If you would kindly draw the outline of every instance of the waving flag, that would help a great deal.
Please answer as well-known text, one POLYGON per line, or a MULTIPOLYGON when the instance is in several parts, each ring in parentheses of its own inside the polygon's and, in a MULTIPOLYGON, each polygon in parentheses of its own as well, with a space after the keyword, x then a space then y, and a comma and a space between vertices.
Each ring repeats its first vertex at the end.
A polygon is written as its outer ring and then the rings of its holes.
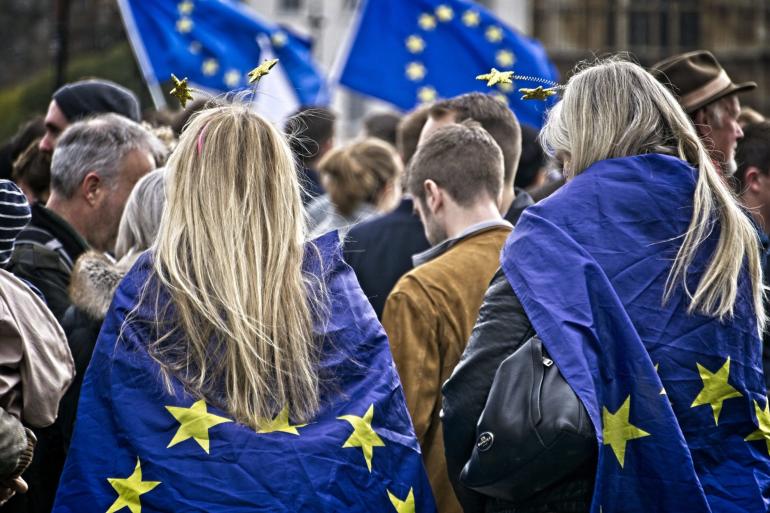
POLYGON ((523 35, 504 24, 489 11, 469 0, 365 0, 357 30, 339 78, 340 83, 354 90, 386 101, 406 110, 420 104, 473 91, 489 92, 510 105, 520 121, 540 128, 546 108, 554 102, 553 97, 546 102, 521 100, 518 88, 548 85, 547 81, 558 81, 558 74, 539 42, 523 35), (493 90, 474 77, 487 73, 492 67, 542 79, 547 82, 517 81, 513 84, 500 84, 493 90))
MULTIPOLYGON (((654 154, 601 161, 588 168, 549 199, 525 211, 503 252, 503 270, 553 360, 587 408, 599 440, 599 458, 592 512, 768 512, 770 508, 770 412, 761 367, 761 347, 747 274, 741 276, 734 317, 724 322, 699 314, 687 315, 688 299, 680 286, 666 304, 661 300, 671 265, 690 223, 697 170, 675 157, 654 154)), ((695 256, 688 277, 690 290, 694 290, 713 252, 718 233, 716 228, 695 256)))
POLYGON ((127 315, 141 298, 142 287, 151 275, 150 255, 144 255, 121 283, 106 318, 83 386, 74 437, 58 490, 54 512, 144 513, 178 511, 236 512, 359 512, 434 513, 434 502, 385 334, 349 267, 342 261, 336 232, 317 240, 320 257, 308 256, 305 269, 325 279, 330 300, 330 317, 317 327, 318 341, 324 343, 321 361, 322 411, 308 424, 295 423, 284 410, 273 419, 267 419, 257 431, 236 422, 224 412, 184 393, 178 381, 174 381, 175 394, 168 394, 160 379, 158 364, 146 353, 157 309, 154 300, 142 302, 133 321, 120 330, 127 315))
POLYGON ((180 78, 186 76, 193 85, 212 92, 225 92, 242 88, 248 85, 247 73, 267 58, 279 58, 279 64, 273 72, 283 76, 270 81, 286 84, 281 91, 270 91, 268 104, 278 104, 278 113, 294 111, 299 105, 326 105, 329 101, 326 83, 313 62, 308 41, 277 25, 262 19, 239 2, 228 0, 118 0, 128 34, 146 81, 154 92, 156 107, 163 99, 158 97, 158 83, 168 80, 172 72, 180 78))

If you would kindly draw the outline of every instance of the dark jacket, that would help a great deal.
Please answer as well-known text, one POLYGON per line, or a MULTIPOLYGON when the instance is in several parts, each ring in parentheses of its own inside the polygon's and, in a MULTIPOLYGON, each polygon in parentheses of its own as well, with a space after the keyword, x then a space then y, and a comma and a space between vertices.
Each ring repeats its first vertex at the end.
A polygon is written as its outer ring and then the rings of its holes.
POLYGON ((504 219, 514 225, 515 225, 519 218, 523 213, 526 208, 534 204, 534 200, 525 190, 516 188, 515 191, 515 198, 504 217, 504 219))
POLYGON ((0 483, 19 475, 31 461, 35 442, 35 438, 31 431, 25 429, 19 420, 4 409, 0 408, 0 483))
POLYGON ((74 263, 80 255, 88 249, 88 244, 65 220, 38 202, 32 206, 32 218, 30 223, 19 235, 16 241, 13 256, 7 269, 17 276, 29 282, 41 291, 50 310, 60 322, 70 302, 67 290, 69 285, 71 271, 74 263))
POLYGON ((430 245, 425 237, 424 230, 418 216, 413 213, 413 202, 411 198, 403 198, 397 208, 392 212, 355 226, 348 232, 344 245, 344 258, 353 269, 363 290, 373 307, 378 317, 381 318, 386 299, 398 280, 412 268, 412 256, 428 249, 430 245))
POLYGON ((442 387, 444 444, 449 477, 465 512, 493 513, 576 513, 589 511, 592 496, 596 462, 595 458, 587 462, 570 477, 533 497, 525 503, 515 504, 481 495, 463 486, 458 480, 461 470, 470 457, 476 438, 476 424, 484 407, 496 370, 501 362, 535 334, 534 330, 503 272, 499 269, 493 278, 482 304, 477 321, 463 355, 451 376, 442 387))

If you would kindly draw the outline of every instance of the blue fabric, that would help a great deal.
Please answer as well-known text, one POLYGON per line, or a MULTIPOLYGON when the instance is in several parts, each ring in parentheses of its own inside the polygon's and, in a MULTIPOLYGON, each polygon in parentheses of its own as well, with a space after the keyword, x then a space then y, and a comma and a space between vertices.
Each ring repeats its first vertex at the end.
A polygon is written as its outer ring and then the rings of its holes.
MULTIPOLYGON (((352 271, 341 259, 337 233, 331 233, 315 241, 319 252, 307 251, 306 270, 324 278, 328 288, 331 311, 324 328, 316 334, 324 343, 320 374, 323 380, 322 411, 306 426, 297 428, 298 435, 283 432, 259 433, 232 421, 209 428, 210 450, 208 454, 191 438, 167 448, 181 424, 165 409, 166 405, 189 407, 194 402, 174 380, 175 396, 168 394, 159 380, 157 363, 147 355, 149 331, 145 322, 154 320, 154 301, 145 301, 138 310, 137 322, 128 324, 119 338, 120 326, 137 301, 143 285, 151 276, 150 258, 145 253, 121 283, 106 318, 83 386, 74 437, 61 480, 54 510, 58 513, 91 511, 105 513, 119 496, 106 478, 127 478, 140 460, 143 481, 160 481, 159 485, 140 496, 142 513, 165 511, 252 512, 325 511, 379 512, 394 511, 389 493, 399 500, 407 499, 412 489, 416 512, 435 512, 434 503, 385 333, 358 286, 352 271), (342 447, 354 429, 348 421, 337 418, 346 414, 362 417, 373 404, 372 427, 385 446, 374 446, 370 473, 361 447, 342 447)), ((226 417, 223 412, 209 405, 207 412, 226 417)))
MULTIPOLYGON (((476 75, 487 73, 493 67, 502 70, 515 70, 516 74, 558 81, 558 73, 539 42, 520 33, 505 25, 490 12, 476 3, 468 0, 366 0, 358 28, 339 80, 340 83, 354 90, 389 102, 408 111, 429 97, 421 97, 420 92, 432 90, 442 99, 474 91, 491 92, 495 90, 487 87, 486 83, 475 79, 476 75), (424 67, 424 78, 410 79, 406 71, 411 62, 424 67), (418 52, 407 48, 407 39, 414 36, 424 41, 424 48, 418 52), (426 29, 419 23, 422 15, 431 16, 436 27, 426 29), (443 22, 437 13, 440 8, 450 8, 451 19, 443 22), (496 33, 490 39, 486 32, 491 29, 496 32, 499 28, 499 41, 496 33), (467 17, 466 12, 476 13, 467 17)), ((519 87, 530 88, 545 84, 528 81, 516 81, 513 90, 496 92, 504 97, 521 122, 538 128, 542 126, 544 112, 554 101, 553 97, 546 101, 520 100, 519 87)))
MULTIPOLYGON (((526 210, 504 249, 502 260, 504 272, 559 369, 585 405, 596 429, 600 451, 592 512, 766 512, 770 504, 770 462, 767 439, 745 441, 758 430, 756 408, 764 409, 767 401, 762 374, 760 345, 747 272, 740 278, 734 318, 724 323, 702 315, 685 313, 689 303, 680 286, 666 304, 662 300, 666 279, 691 217, 697 171, 679 159, 659 154, 600 161, 580 174, 550 198, 526 210), (630 397, 629 423, 650 435, 628 440, 623 467, 603 436, 605 414, 615 414, 630 397), (710 404, 694 405, 704 386, 697 364, 714 374, 723 366, 730 357, 728 383, 739 395, 724 399, 717 425, 710 404)), ((717 226, 697 255, 688 274, 689 287, 694 290, 715 246, 719 230, 717 226)))
POLYGON ((262 38, 262 45, 269 45, 274 56, 278 58, 296 94, 299 104, 325 105, 329 103, 327 84, 313 62, 309 41, 282 27, 261 18, 239 2, 228 0, 120 0, 129 35, 134 46, 143 49, 144 57, 140 55, 139 61, 150 83, 169 80, 172 73, 179 78, 188 77, 190 82, 214 91, 224 92, 245 87, 248 81, 245 75, 264 60, 258 39, 262 38), (206 62, 214 63, 206 68, 206 62))

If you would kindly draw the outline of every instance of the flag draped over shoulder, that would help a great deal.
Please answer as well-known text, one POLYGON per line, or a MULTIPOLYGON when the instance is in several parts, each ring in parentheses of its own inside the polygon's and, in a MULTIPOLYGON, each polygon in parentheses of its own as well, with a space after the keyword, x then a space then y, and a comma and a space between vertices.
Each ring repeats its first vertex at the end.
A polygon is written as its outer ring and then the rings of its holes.
POLYGON ((267 58, 279 58, 279 64, 273 74, 282 74, 286 84, 286 91, 271 101, 313 105, 326 105, 329 101, 326 83, 313 61, 309 42, 276 24, 260 18, 245 6, 232 0, 118 0, 129 37, 146 80, 150 84, 168 81, 172 72, 180 78, 187 76, 192 84, 214 92, 224 92, 242 88, 248 85, 247 73, 267 58))
POLYGON ((133 309, 151 272, 150 256, 145 254, 120 284, 101 332, 83 385, 74 437, 57 494, 54 512, 154 512, 167 511, 276 512, 302 511, 432 513, 435 507, 386 337, 351 270, 341 259, 336 232, 315 241, 319 252, 307 251, 306 270, 324 278, 330 299, 330 316, 318 336, 325 339, 320 371, 325 383, 320 414, 306 425, 293 422, 284 411, 255 431, 231 420, 226 413, 185 394, 175 380, 176 394, 168 394, 159 379, 159 365, 147 355, 148 331, 146 321, 154 320, 155 300, 141 302, 136 319, 121 327, 128 313, 133 309))
POLYGON ((558 74, 540 43, 505 25, 490 12, 474 2, 467 0, 365 0, 357 30, 339 79, 340 83, 354 90, 386 101, 406 110, 421 104, 474 91, 489 92, 508 104, 521 121, 538 128, 542 126, 545 111, 555 100, 541 101, 521 100, 517 88, 522 87, 531 88, 540 85, 548 87, 547 83, 516 81, 512 84, 500 84, 493 89, 488 88, 485 82, 474 79, 477 75, 487 73, 493 66, 499 70, 514 70, 517 75, 531 76, 558 82, 558 74))
MULTIPOLYGON (((505 274, 559 369, 584 403, 595 427, 600 448, 593 512, 766 512, 770 505, 770 412, 762 378, 761 351, 748 276, 745 270, 740 282, 734 318, 724 322, 698 314, 687 315, 688 300, 680 286, 666 304, 662 299, 669 270, 691 218, 697 170, 675 157, 654 154, 601 161, 591 166, 546 201, 526 210, 504 249, 502 263, 505 274)), ((719 237, 717 227, 694 259, 688 275, 689 288, 694 291, 719 237)))

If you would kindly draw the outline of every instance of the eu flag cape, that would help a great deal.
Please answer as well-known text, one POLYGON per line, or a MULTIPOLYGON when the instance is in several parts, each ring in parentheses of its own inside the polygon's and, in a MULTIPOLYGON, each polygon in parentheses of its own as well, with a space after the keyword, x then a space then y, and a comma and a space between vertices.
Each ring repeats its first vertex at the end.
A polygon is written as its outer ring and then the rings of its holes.
MULTIPOLYGON (((690 222, 697 171, 683 161, 669 156, 654 154, 601 161, 591 166, 547 200, 526 210, 504 249, 501 266, 534 326, 563 375, 585 405, 596 430, 600 450, 592 512, 766 512, 770 506, 770 414, 762 376, 761 349, 747 272, 741 275, 734 317, 724 322, 702 315, 685 313, 689 302, 680 285, 668 302, 663 302, 664 287, 674 258, 690 222)), ((712 254, 720 230, 717 225, 689 268, 688 285, 694 290, 712 254)))
POLYGON ((320 372, 327 380, 320 413, 306 425, 299 425, 282 413, 256 431, 230 420, 225 412, 185 394, 177 381, 173 383, 176 394, 169 394, 159 380, 159 365, 147 355, 148 321, 155 319, 155 301, 143 301, 137 312, 136 322, 122 323, 139 300, 143 285, 152 277, 150 256, 145 253, 119 286, 103 326, 82 389, 75 432, 57 494, 54 512, 167 512, 171 511, 268 512, 435 512, 435 507, 385 334, 358 285, 352 270, 341 260, 336 232, 315 241, 318 251, 307 251, 305 269, 322 277, 328 288, 331 312, 326 322, 318 324, 318 338, 325 340, 320 372))

